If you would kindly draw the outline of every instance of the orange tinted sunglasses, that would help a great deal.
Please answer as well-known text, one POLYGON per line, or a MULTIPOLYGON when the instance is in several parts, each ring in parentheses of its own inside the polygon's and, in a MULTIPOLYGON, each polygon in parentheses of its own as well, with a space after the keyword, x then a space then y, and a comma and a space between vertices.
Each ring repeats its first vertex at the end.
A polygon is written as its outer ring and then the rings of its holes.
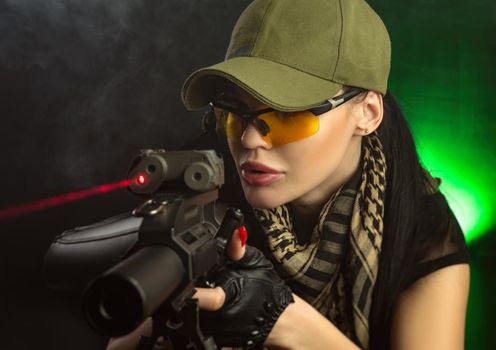
POLYGON ((214 101, 210 103, 218 125, 228 138, 235 140, 239 140, 247 126, 251 124, 255 127, 262 137, 264 141, 273 146, 283 145, 303 139, 313 135, 320 129, 320 120, 319 116, 335 108, 351 99, 366 90, 357 88, 353 89, 343 94, 327 100, 320 105, 304 111, 288 112, 281 111, 271 108, 267 108, 255 111, 248 111, 242 107, 241 103, 220 97, 214 101))

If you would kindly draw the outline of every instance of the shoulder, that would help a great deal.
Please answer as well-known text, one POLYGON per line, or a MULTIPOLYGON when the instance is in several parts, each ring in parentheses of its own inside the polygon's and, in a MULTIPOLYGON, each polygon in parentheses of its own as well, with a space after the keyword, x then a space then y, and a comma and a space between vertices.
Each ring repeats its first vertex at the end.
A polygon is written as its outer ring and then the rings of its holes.
POLYGON ((424 197, 422 205, 419 210, 418 223, 415 231, 414 258, 414 265, 408 282, 398 297, 392 316, 391 341, 391 348, 398 349, 417 349, 421 348, 450 349, 463 349, 464 339, 465 319, 470 277, 468 252, 462 231, 445 198, 442 193, 438 192, 424 197))
POLYGON ((465 263, 445 267, 435 271, 419 279, 400 294, 398 301, 393 314, 391 334, 391 348, 398 349, 425 349, 429 348, 454 350, 463 349, 466 311, 469 287, 469 266, 465 263))

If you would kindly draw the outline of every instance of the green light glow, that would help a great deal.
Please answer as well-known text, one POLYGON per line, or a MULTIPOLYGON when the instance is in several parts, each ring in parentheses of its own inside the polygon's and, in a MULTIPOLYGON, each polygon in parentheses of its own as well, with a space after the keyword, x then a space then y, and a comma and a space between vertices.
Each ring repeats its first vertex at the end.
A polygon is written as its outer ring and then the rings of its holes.
POLYGON ((436 103, 428 104, 424 98, 424 105, 421 111, 410 111, 412 128, 423 165, 436 177, 443 179, 441 187, 469 242, 488 232, 495 226, 496 210, 496 201, 490 185, 496 183, 496 175, 493 169, 496 169, 496 162, 493 152, 495 143, 487 137, 488 130, 477 130, 476 124, 473 120, 474 115, 466 113, 463 118, 441 104, 436 103), (446 123, 446 115, 450 115, 450 122, 446 123))
POLYGON ((480 235, 484 233, 489 229, 490 223, 483 215, 484 207, 480 205, 481 201, 477 197, 477 191, 469 188, 464 184, 457 184, 450 181, 452 180, 456 181, 457 178, 446 176, 441 189, 445 195, 466 236, 467 240, 471 241, 480 235))
POLYGON ((443 171, 432 171, 432 175, 442 178, 442 182, 441 189, 448 201, 464 232, 468 242, 472 241, 490 230, 494 224, 494 218, 496 213, 496 209, 488 193, 484 190, 484 186, 473 178, 466 178, 460 175, 457 168, 449 167, 449 164, 441 164, 444 163, 437 160, 440 158, 430 158, 424 152, 423 158, 427 168, 433 169, 438 168, 447 169, 443 171))
POLYGON ((470 48, 457 45, 467 33, 455 31, 451 37, 443 33, 431 34, 429 41, 416 43, 415 51, 424 53, 424 56, 417 56, 410 48, 400 45, 401 51, 396 51, 396 58, 401 62, 394 68, 389 87, 397 97, 411 126, 423 165, 435 176, 443 180, 441 188, 458 220, 469 243, 496 228, 496 196, 492 189, 496 181, 496 138, 496 123, 494 107, 494 98, 489 79, 496 72, 490 54, 478 47, 470 48))
POLYGON ((409 110, 409 114, 418 149, 422 162, 432 175, 442 179, 441 189, 445 195, 465 234, 468 243, 488 232, 495 226, 496 210, 496 201, 490 185, 496 182, 496 173, 492 170, 496 168, 496 161, 493 155, 494 141, 488 141, 487 130, 478 129, 474 120, 474 114, 464 113, 462 118, 459 111, 456 115, 449 104, 440 104, 434 99, 430 104, 424 97, 422 110, 418 111, 409 110), (451 116, 448 124, 444 116, 451 116))

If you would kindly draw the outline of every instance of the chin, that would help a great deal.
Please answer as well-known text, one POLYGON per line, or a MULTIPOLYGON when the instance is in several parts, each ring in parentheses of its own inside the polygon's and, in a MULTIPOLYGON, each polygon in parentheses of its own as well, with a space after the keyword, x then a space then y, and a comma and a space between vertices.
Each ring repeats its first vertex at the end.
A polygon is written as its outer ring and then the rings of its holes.
POLYGON ((272 191, 268 191, 264 189, 249 189, 243 188, 246 200, 252 207, 262 209, 271 209, 276 208, 288 202, 288 201, 283 198, 280 198, 280 194, 276 193, 271 193, 272 191))

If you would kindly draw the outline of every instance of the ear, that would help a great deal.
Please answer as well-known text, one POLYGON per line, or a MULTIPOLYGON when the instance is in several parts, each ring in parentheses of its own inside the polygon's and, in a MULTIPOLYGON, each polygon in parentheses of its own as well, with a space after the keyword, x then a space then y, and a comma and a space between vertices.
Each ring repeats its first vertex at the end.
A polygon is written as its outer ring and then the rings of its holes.
POLYGON ((355 135, 359 135, 364 136, 373 132, 377 129, 382 121, 383 117, 383 101, 382 96, 380 93, 373 91, 369 91, 364 99, 359 103, 355 106, 359 109, 356 114, 357 118, 357 127, 355 131, 355 135))

